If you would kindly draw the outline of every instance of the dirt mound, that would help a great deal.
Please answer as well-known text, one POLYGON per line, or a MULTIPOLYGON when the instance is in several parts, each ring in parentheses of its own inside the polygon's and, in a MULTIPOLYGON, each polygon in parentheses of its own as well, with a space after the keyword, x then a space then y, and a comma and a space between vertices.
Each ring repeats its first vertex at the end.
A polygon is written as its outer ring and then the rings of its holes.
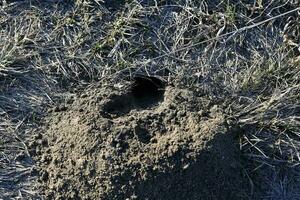
POLYGON ((44 131, 39 154, 42 190, 47 198, 52 199, 241 199, 244 184, 239 164, 237 139, 229 132, 224 119, 224 110, 200 91, 183 89, 170 86, 165 87, 161 85, 145 92, 146 88, 138 84, 145 84, 136 79, 136 85, 129 90, 127 86, 119 87, 105 86, 91 87, 78 97, 68 100, 66 104, 52 110, 46 120, 47 127, 44 131))

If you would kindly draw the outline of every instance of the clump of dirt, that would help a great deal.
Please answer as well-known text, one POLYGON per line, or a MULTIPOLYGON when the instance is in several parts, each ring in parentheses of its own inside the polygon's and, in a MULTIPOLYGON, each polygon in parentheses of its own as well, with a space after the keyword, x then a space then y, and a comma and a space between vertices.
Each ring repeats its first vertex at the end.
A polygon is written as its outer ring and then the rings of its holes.
POLYGON ((82 94, 61 109, 54 109, 45 120, 47 126, 42 134, 46 144, 41 147, 41 153, 38 157, 40 161, 41 187, 47 199, 173 199, 242 199, 244 182, 240 170, 237 139, 229 131, 226 125, 224 111, 221 106, 216 105, 214 101, 200 91, 160 85, 149 90, 151 94, 147 94, 145 86, 150 82, 143 80, 136 80, 134 87, 115 87, 106 85, 90 87, 82 94))

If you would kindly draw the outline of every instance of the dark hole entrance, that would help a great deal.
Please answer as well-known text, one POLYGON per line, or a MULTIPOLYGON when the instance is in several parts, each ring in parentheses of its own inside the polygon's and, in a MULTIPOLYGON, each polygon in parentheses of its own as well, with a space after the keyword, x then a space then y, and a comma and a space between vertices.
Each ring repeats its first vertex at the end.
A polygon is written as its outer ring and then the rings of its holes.
POLYGON ((139 101, 148 100, 149 100, 152 98, 160 99, 163 95, 164 91, 164 83, 159 79, 154 77, 138 76, 134 78, 134 82, 132 88, 131 87, 131 92, 134 98, 139 101))
POLYGON ((106 114, 103 116, 109 117, 120 116, 125 114, 129 112, 134 109, 146 109, 156 105, 163 100, 164 94, 165 83, 161 80, 155 77, 141 76, 137 76, 133 78, 133 82, 126 93, 121 95, 115 96, 109 102, 105 104, 103 109, 106 114))

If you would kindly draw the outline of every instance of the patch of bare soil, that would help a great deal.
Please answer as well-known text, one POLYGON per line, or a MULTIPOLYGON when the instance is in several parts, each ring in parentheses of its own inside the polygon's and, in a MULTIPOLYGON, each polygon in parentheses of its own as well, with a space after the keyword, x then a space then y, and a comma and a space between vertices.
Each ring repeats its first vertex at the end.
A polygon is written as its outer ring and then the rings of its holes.
POLYGON ((53 109, 45 120, 46 127, 40 135, 40 142, 34 148, 40 161, 41 188, 47 199, 173 199, 243 199, 243 190, 245 182, 240 169, 237 139, 227 128, 224 111, 221 105, 215 105, 216 101, 211 99, 197 90, 190 90, 164 85, 158 82, 153 85, 142 79, 136 81, 130 88, 126 86, 119 88, 106 85, 91 87, 78 97, 71 99, 64 105, 53 109))

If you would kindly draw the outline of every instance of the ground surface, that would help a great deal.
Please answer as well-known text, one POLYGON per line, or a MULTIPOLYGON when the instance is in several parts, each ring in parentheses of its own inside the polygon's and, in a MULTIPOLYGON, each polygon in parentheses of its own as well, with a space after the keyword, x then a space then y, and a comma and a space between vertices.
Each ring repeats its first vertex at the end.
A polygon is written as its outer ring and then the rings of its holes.
POLYGON ((224 109, 220 108, 220 104, 211 100, 200 91, 196 92, 172 87, 165 88, 163 99, 155 97, 158 102, 144 102, 147 106, 140 108, 135 106, 139 105, 139 101, 146 101, 139 98, 131 100, 127 93, 105 86, 100 86, 96 88, 91 88, 79 97, 71 104, 67 104, 64 110, 56 110, 50 113, 46 120, 48 125, 41 139, 47 147, 41 148, 43 152, 38 160, 42 161, 41 169, 44 191, 49 199, 56 198, 64 199, 68 198, 107 199, 240 199, 243 194, 243 178, 239 158, 238 144, 234 134, 229 131, 226 125, 224 109))
POLYGON ((67 198, 140 199, 300 199, 300 101, 300 51, 299 0, 262 1, 247 0, 209 1, 179 0, 158 1, 144 0, 105 1, 99 0, 76 0, 72 1, 50 0, 1 0, 0 5, 0 199, 39 199, 46 198, 63 199, 67 198), (143 79, 150 76, 159 78, 162 82, 149 78, 154 85, 143 79))

